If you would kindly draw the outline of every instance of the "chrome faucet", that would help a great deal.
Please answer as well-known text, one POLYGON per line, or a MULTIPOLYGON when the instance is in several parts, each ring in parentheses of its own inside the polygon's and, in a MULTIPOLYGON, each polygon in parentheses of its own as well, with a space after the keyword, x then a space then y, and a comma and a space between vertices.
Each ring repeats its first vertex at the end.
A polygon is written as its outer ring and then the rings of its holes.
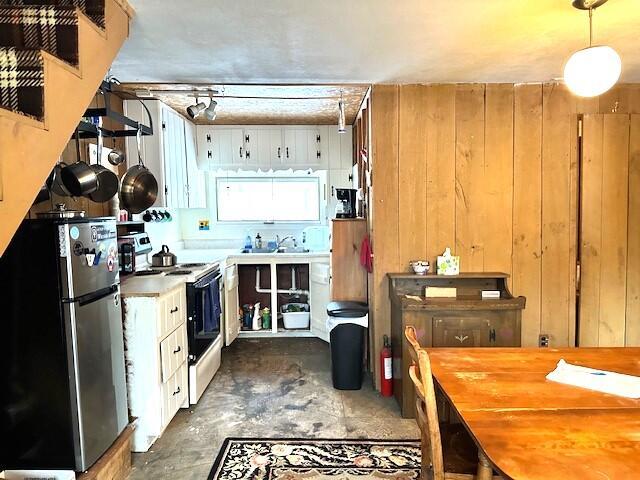
POLYGON ((276 235, 276 238, 277 248, 280 248, 284 242, 288 239, 292 239, 293 241, 294 247, 297 247, 297 243, 296 238, 292 235, 285 236, 284 238, 280 239, 278 235, 276 235))

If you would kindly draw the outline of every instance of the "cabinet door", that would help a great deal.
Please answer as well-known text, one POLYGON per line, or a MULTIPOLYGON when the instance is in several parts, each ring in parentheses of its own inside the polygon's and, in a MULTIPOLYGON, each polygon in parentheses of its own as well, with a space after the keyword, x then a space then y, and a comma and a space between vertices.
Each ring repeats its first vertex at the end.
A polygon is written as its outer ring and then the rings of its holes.
POLYGON ((299 168, 303 169, 316 166, 322 164, 321 137, 318 128, 308 129, 289 128, 285 130, 285 153, 284 164, 293 168, 299 168))
POLYGON ((486 318, 467 316, 465 317, 434 317, 433 322, 433 347, 483 347, 492 346, 490 334, 490 321, 486 318))
POLYGON ((311 321, 311 331, 317 337, 327 342, 329 341, 329 335, 326 328, 327 314, 327 305, 330 300, 330 291, 329 286, 330 268, 329 264, 319 263, 311 263, 309 274, 309 298, 311 321))
POLYGON ((203 129, 201 135, 199 144, 203 146, 202 152, 200 154, 208 164, 208 168, 214 170, 220 168, 237 168, 244 167, 246 163, 244 146, 243 129, 203 129))
POLYGON ((228 346, 238 337, 241 327, 241 322, 239 314, 239 295, 238 290, 239 280, 237 270, 237 265, 231 265, 226 267, 224 277, 224 287, 225 303, 224 307, 225 333, 225 345, 228 346))
POLYGON ((263 171, 267 171, 279 163, 279 159, 278 155, 281 155, 282 133, 280 129, 247 129, 245 132, 245 153, 247 167, 259 168, 263 171))
POLYGON ((186 156, 188 193, 188 208, 206 208, 206 198, 205 173, 198 169, 197 160, 196 135, 196 128, 193 123, 186 121, 184 123, 185 130, 186 156))
POLYGON ((186 161, 184 119, 177 113, 167 108, 163 108, 162 113, 163 149, 165 180, 165 194, 167 197, 167 207, 178 208, 184 208, 188 205, 186 161))

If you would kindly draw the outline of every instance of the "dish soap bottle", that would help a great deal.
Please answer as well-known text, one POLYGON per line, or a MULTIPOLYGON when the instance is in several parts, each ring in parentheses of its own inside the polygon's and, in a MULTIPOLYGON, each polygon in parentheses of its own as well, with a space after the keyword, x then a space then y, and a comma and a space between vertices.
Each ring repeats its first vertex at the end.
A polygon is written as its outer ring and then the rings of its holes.
POLYGON ((256 235, 255 242, 255 248, 257 249, 261 249, 262 247, 262 239, 260 234, 259 233, 256 235))
POLYGON ((247 234, 246 238, 245 239, 244 249, 248 249, 248 250, 252 249, 252 243, 250 235, 247 234))
POLYGON ((260 320, 260 302, 258 302, 254 305, 253 316, 253 322, 252 329, 255 330, 259 330, 261 329, 260 320))

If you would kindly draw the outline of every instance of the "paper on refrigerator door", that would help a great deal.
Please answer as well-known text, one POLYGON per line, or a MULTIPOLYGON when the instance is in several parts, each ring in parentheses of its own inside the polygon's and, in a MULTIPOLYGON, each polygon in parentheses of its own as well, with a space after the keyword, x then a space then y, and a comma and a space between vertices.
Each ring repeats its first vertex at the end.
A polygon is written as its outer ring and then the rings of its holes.
POLYGON ((570 364, 561 359, 558 363, 556 368, 545 377, 549 380, 556 382, 628 398, 636 399, 640 399, 640 377, 601 370, 570 364))

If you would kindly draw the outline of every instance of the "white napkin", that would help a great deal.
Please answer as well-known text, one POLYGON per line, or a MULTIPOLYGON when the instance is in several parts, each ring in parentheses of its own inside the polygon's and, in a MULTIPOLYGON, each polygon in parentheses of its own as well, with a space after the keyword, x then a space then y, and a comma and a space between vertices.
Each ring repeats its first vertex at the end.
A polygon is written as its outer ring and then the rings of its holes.
POLYGON ((556 368, 545 377, 549 380, 556 382, 570 385, 628 398, 636 399, 640 399, 640 377, 584 367, 570 364, 561 359, 558 363, 556 368))

